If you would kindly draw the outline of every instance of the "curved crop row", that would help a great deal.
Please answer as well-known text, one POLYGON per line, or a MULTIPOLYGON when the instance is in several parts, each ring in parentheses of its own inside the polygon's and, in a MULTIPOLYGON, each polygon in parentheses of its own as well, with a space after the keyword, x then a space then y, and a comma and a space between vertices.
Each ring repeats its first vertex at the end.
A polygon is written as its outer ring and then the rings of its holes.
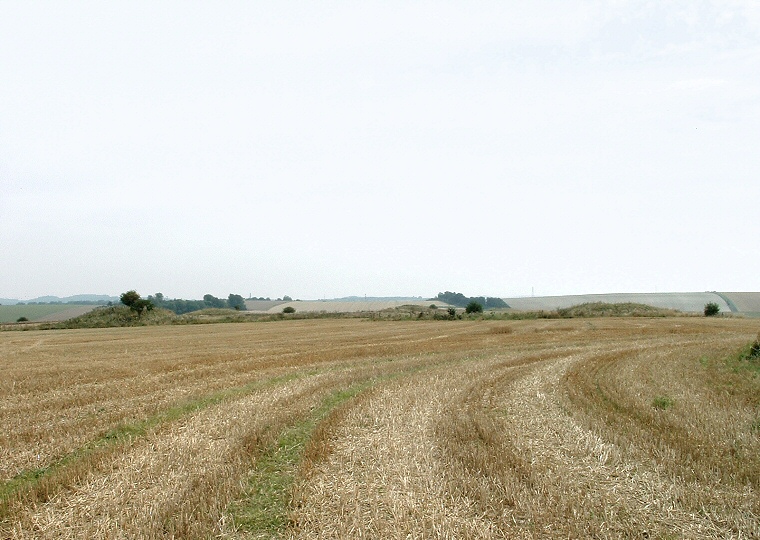
POLYGON ((8 432, 11 450, 47 449, 41 474, 5 478, 5 513, 0 524, 1 536, 15 538, 237 538, 286 536, 294 538, 389 537, 533 538, 678 536, 702 538, 758 535, 758 372, 744 355, 733 354, 758 332, 751 322, 725 319, 619 319, 373 323, 356 320, 290 321, 252 328, 245 325, 107 330, 0 336, 5 365, 16 384, 0 383, 5 426, 20 422, 24 399, 41 399, 24 438, 8 432), (87 431, 81 409, 115 404, 106 390, 121 386, 124 410, 87 431), (130 362, 117 353, 126 349, 136 357, 130 362))

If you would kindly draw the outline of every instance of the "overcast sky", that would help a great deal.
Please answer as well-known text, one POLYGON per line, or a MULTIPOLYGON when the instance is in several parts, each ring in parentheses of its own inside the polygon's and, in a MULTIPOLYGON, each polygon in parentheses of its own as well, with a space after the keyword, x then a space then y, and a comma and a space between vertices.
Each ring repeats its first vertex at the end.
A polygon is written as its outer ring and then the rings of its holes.
POLYGON ((0 297, 27 299, 41 295, 114 294, 128 291, 196 299, 207 293, 315 299, 354 295, 433 295, 442 290, 497 296, 670 291, 760 291, 760 8, 758 2, 594 2, 572 1, 478 2, 218 2, 158 1, 103 2, 0 0, 0 297))

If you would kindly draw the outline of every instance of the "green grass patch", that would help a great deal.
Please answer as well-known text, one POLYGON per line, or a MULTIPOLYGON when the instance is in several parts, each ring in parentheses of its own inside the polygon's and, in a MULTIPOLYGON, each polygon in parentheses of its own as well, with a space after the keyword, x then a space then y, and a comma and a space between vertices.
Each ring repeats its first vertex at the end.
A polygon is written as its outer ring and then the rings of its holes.
MULTIPOLYGON (((228 510, 236 529, 258 538, 277 537, 288 524, 288 513, 292 487, 302 460, 303 453, 315 430, 324 419, 339 406, 382 381, 388 381, 430 369, 435 365, 418 365, 407 369, 357 383, 348 388, 334 392, 325 398, 320 406, 313 411, 307 418, 287 429, 281 434, 276 444, 257 459, 254 469, 249 475, 244 493, 239 500, 230 504, 228 510)), ((440 365, 460 363, 458 361, 450 361, 440 365)))
POLYGON ((674 406, 675 402, 672 398, 665 396, 658 396, 653 399, 652 404, 653 407, 659 410, 666 410, 674 406))
POLYGON ((302 374, 289 374, 262 381, 255 381, 243 386, 222 390, 199 398, 186 401, 140 421, 117 426, 109 430, 98 438, 62 457, 47 467, 23 471, 10 480, 0 483, 0 517, 6 516, 9 502, 14 498, 30 494, 39 499, 35 492, 41 481, 54 482, 56 475, 63 475, 68 467, 78 464, 89 458, 93 458, 100 454, 104 455, 115 450, 120 446, 127 446, 135 439, 145 436, 150 430, 160 425, 174 421, 180 418, 221 402, 243 396, 268 386, 284 383, 304 375, 302 374))
POLYGON ((708 382, 708 386, 718 393, 724 395, 726 399, 737 400, 752 404, 760 409, 760 352, 754 351, 760 351, 760 335, 754 342, 749 343, 729 354, 721 356, 715 355, 710 357, 704 356, 698 360, 705 372, 704 378, 708 382))
POLYGON ((240 530, 258 535, 275 536, 287 525, 290 493, 301 459, 305 447, 317 426, 324 419, 338 406, 359 394, 373 385, 375 381, 366 381, 343 390, 337 391, 329 395, 309 417, 284 431, 274 447, 260 457, 247 481, 247 487, 243 497, 229 506, 229 512, 232 516, 236 527, 240 530))
POLYGON ((757 339, 741 348, 739 352, 725 359, 725 366, 734 373, 748 375, 754 378, 760 378, 760 333, 757 339))
POLYGON ((754 360, 760 361, 760 332, 756 339, 749 347, 746 358, 747 360, 756 361, 754 360))

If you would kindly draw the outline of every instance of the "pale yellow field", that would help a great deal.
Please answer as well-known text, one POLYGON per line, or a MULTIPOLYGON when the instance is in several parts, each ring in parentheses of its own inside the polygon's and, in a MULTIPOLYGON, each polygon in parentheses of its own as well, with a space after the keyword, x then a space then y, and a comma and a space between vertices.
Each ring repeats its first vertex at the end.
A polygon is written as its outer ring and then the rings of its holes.
POLYGON ((517 321, 434 321, 376 322, 342 319, 89 330, 0 332, 0 538, 759 538, 760 526, 760 370, 735 354, 758 336, 758 322, 736 319, 636 319, 517 321))

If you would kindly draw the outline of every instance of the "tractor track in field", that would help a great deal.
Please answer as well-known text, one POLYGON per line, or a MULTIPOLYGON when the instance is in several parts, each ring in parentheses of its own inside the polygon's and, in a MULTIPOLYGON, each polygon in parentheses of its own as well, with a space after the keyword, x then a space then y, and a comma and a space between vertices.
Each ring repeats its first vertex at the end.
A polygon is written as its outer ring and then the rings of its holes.
POLYGON ((603 355, 621 356, 663 346, 662 342, 643 346, 553 351, 528 357, 494 357, 454 372, 422 373, 395 386, 385 387, 348 414, 343 425, 334 429, 332 450, 304 481, 294 516, 290 538, 616 538, 741 538, 743 533, 720 516, 682 506, 681 501, 691 486, 650 462, 637 461, 574 418, 562 384, 569 368, 603 355))
MULTIPOLYGON (((569 367, 586 360, 590 354, 560 358, 535 367, 513 382, 489 405, 499 407, 501 424, 514 456, 528 468, 522 471, 524 495, 513 499, 520 502, 502 516, 501 521, 508 525, 510 521, 537 536, 619 538, 638 530, 638 537, 664 537, 676 531, 683 538, 703 538, 730 537, 736 532, 704 516, 699 516, 677 503, 686 486, 652 464, 635 461, 617 446, 603 439, 568 414, 567 403, 563 397, 562 381, 569 367), (533 529, 531 522, 542 522, 550 525, 539 531, 533 529)), ((624 355, 627 351, 621 350, 617 354, 624 355)))

